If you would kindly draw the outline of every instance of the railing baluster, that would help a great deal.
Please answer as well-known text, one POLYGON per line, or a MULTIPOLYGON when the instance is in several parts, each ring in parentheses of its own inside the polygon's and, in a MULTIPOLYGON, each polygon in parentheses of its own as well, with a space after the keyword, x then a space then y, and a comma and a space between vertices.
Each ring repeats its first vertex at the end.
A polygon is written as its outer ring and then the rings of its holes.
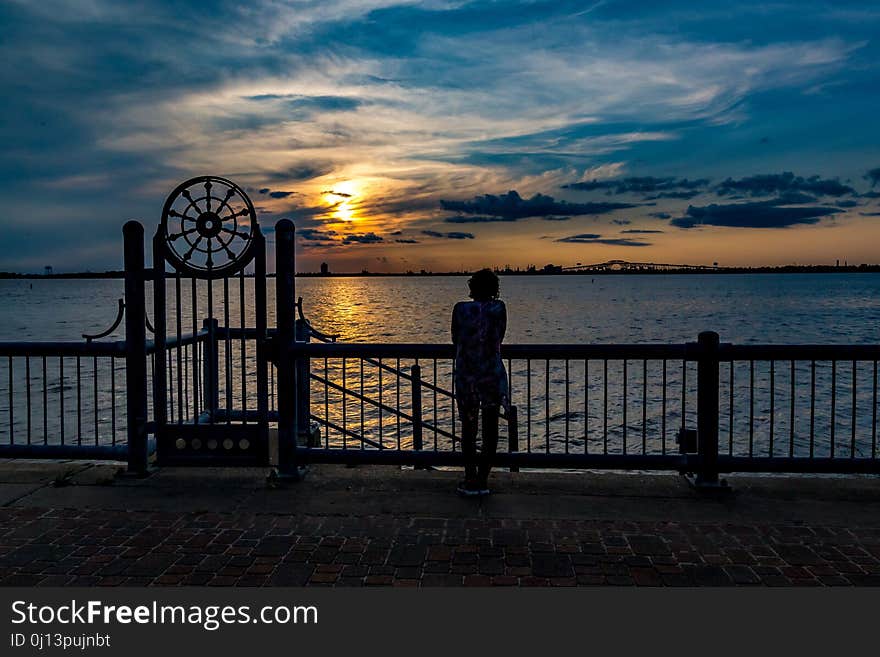
POLYGON ((421 368, 417 361, 411 368, 412 386, 411 393, 413 436, 413 450, 423 450, 422 421, 421 376, 421 368))
POLYGON ((532 403, 531 386, 531 359, 526 359, 527 373, 527 395, 526 393, 527 403, 527 452, 531 454, 531 407, 532 403))
POLYGON ((58 418, 61 429, 61 444, 64 445, 64 356, 60 356, 58 359, 58 418))
MULTIPOLYGON (((360 402, 360 434, 366 437, 365 414, 364 389, 364 360, 360 358, 360 393, 361 397, 360 402)), ((360 446, 362 450, 366 446, 362 440, 360 446)))
POLYGON ((815 388, 816 380, 816 364, 815 360, 811 360, 811 384, 810 407, 810 418, 809 441, 809 457, 814 458, 815 416, 815 398, 816 392, 815 388))
POLYGON ((26 380, 26 404, 27 416, 26 420, 27 428, 27 444, 32 445, 32 412, 31 389, 30 358, 30 356, 25 356, 25 360, 26 372, 25 376, 26 380))
POLYGON ((608 454, 608 360, 603 358, 603 384, 604 388, 603 393, 603 454, 608 454))
POLYGON ((666 455, 666 417, 667 395, 667 359, 662 359, 662 391, 661 424, 661 451, 663 455, 666 455))
POLYGON ((9 382, 8 393, 9 405, 8 409, 9 421, 9 443, 10 445, 14 444, 14 394, 13 385, 14 381, 13 368, 13 360, 12 356, 8 356, 8 374, 9 382))
POLYGON ((98 361, 97 357, 93 357, 93 418, 94 430, 95 446, 99 445, 99 430, 98 407, 98 361))
MULTIPOLYGON (((396 358, 396 406, 399 410, 401 407, 401 395, 400 391, 401 383, 401 379, 400 375, 401 369, 401 365, 400 358, 396 358)), ((401 450, 401 419, 400 414, 397 414, 396 419, 397 446, 397 450, 401 450)))
POLYGON ((433 370, 433 419, 434 428, 433 432, 434 436, 434 450, 438 451, 438 434, 437 429, 439 425, 438 422, 438 408, 437 404, 438 400, 438 372, 437 359, 434 357, 432 366, 433 370))
POLYGON ((624 357, 623 361, 622 380, 622 395, 623 399, 622 408, 622 453, 626 456, 628 448, 627 444, 628 428, 628 419, 627 415, 628 407, 628 361, 624 357))
POLYGON ((115 373, 115 357, 111 357, 111 363, 110 361, 111 369, 111 444, 116 445, 116 396, 115 373))
POLYGON ((790 388, 791 392, 790 397, 790 436, 789 457, 794 457, 795 427, 795 420, 796 376, 795 362, 792 358, 791 362, 790 379, 790 388))
POLYGON ((775 413, 775 360, 770 360, 770 414, 769 437, 769 456, 773 457, 774 441, 775 413))
POLYGON ((731 361, 729 364, 729 415, 728 420, 729 424, 728 429, 728 440, 729 444, 728 449, 728 455, 733 456, 734 412, 735 367, 735 362, 731 361))
MULTIPOLYGON (((378 377, 378 392, 379 400, 378 415, 379 441, 380 449, 384 448, 383 441, 383 410, 382 406, 383 400, 382 372, 381 363, 381 357, 379 358, 378 377)), ((436 432, 435 434, 435 442, 436 440, 436 432)))
POLYGON ((564 388, 565 392, 565 454, 569 453, 570 428, 569 407, 569 390, 570 386, 569 379, 569 359, 565 359, 565 384, 564 388))
POLYGON ((589 454, 589 391, 590 387, 589 372, 589 359, 584 359, 584 453, 589 454))
POLYGON ((81 358, 77 355, 76 360, 77 395, 77 444, 82 445, 82 398, 81 391, 81 358))
POLYGON ((644 358, 642 372, 643 376, 642 381, 642 454, 647 454, 647 359, 644 358))
POLYGON ((830 456, 834 459, 836 448, 835 440, 836 418, 836 383, 837 361, 836 359, 832 361, 832 387, 831 392, 830 443, 830 456))
POLYGON ((876 458, 877 438, 877 371, 878 367, 877 360, 873 360, 872 395, 872 449, 871 453, 872 459, 876 458))
POLYGON ((548 358, 545 362, 545 452, 549 454, 550 450, 550 361, 548 358))
POLYGON ((850 458, 855 458, 856 452, 856 430, 857 408, 857 398, 856 394, 857 378, 857 361, 853 359, 852 364, 852 408, 851 443, 851 449, 850 458))
MULTIPOLYGON (((232 378, 232 360, 230 330, 230 308, 229 277, 224 276, 223 281, 224 315, 224 327, 225 331, 224 342, 225 384, 225 393, 227 416, 227 424, 231 424, 232 419, 233 401, 232 378)), ((274 374, 270 374, 270 379, 273 391, 273 401, 274 399, 274 374)))
POLYGON ((749 455, 751 458, 754 454, 753 447, 754 449, 754 393, 755 389, 754 382, 754 360, 749 360, 749 373, 750 378, 749 389, 749 455))
POLYGON ((347 388, 346 384, 347 368, 347 360, 344 356, 342 359, 342 407, 343 449, 347 449, 347 398, 346 394, 347 388))
POLYGON ((43 443, 48 445, 48 392, 47 369, 47 361, 45 356, 43 356, 42 361, 43 398, 43 443))

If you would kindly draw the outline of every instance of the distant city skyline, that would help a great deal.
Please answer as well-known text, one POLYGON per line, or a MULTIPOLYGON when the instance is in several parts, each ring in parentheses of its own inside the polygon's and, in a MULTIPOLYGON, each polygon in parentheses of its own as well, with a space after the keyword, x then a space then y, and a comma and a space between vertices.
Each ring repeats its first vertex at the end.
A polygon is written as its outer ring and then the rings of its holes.
POLYGON ((880 129, 875 114, 880 102, 880 10, 875 3, 747 3, 541 2, 347 0, 290 4, 261 0, 242 6, 222 1, 187 5, 159 0, 129 5, 107 1, 29 3, 15 0, 1 5, 4 100, 0 168, 5 184, 0 271, 97 271, 121 268, 121 226, 127 219, 140 219, 152 235, 165 197, 180 180, 205 173, 228 177, 248 190, 272 249, 274 222, 287 217, 297 224, 299 270, 313 272, 327 261, 331 272, 444 271, 620 260, 737 266, 880 263, 880 129))

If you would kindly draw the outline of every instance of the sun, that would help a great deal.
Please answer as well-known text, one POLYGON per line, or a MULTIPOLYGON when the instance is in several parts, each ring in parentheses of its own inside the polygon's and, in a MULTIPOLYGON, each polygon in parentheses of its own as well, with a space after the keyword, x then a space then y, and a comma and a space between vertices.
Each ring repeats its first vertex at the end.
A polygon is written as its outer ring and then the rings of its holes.
POLYGON ((358 220, 358 200, 362 193, 362 185, 356 181, 349 180, 337 183, 322 193, 322 200, 331 205, 330 216, 338 222, 352 222, 358 220))

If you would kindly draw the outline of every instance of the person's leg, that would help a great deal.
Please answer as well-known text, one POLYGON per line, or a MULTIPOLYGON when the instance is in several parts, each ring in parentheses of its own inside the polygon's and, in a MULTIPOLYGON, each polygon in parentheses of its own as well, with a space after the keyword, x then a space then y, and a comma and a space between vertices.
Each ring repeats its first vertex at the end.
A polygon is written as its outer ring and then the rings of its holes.
POLYGON ((476 479, 477 474, 477 461, 476 442, 478 426, 478 404, 459 398, 458 404, 461 426, 461 447, 465 462, 465 477, 468 481, 476 479))
POLYGON ((482 408, 482 449, 478 477, 482 485, 486 484, 491 467, 491 464, 496 454, 499 429, 499 410, 497 406, 490 405, 482 408))

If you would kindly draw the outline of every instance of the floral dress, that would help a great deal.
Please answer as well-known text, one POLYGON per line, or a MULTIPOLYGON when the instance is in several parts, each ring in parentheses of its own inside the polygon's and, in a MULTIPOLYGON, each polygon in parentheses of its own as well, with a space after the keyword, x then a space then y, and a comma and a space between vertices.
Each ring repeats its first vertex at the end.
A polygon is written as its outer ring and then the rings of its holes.
POLYGON ((456 347, 455 368, 455 396, 462 413, 476 413, 480 407, 499 406, 507 407, 509 398, 507 375, 500 353, 500 346, 505 334, 507 317, 505 304, 499 300, 459 302, 454 306, 452 318, 452 340, 456 347))

